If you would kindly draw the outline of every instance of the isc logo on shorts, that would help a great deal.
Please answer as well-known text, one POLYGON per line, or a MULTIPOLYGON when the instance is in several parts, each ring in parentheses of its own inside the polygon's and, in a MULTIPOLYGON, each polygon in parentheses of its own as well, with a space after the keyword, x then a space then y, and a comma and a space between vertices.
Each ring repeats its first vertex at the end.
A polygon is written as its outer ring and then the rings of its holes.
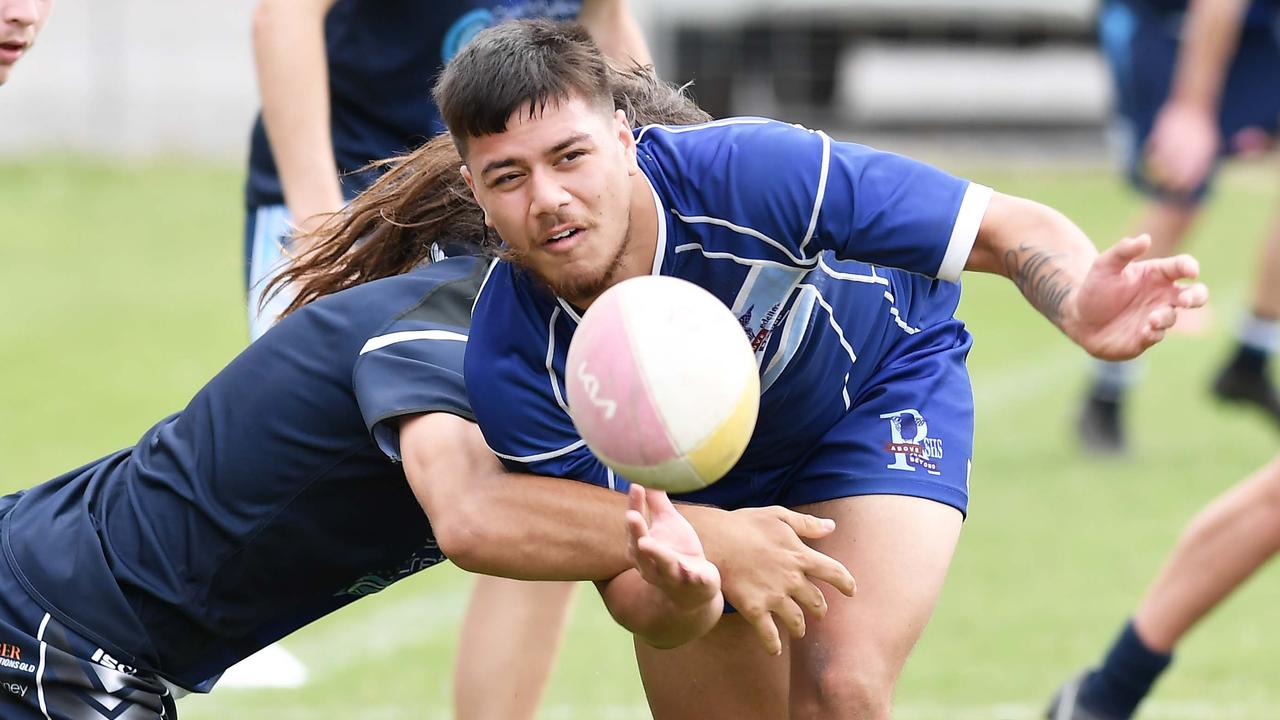
POLYGON ((890 441, 885 444, 885 449, 894 455, 894 461, 886 468, 910 472, 914 472, 917 467, 922 468, 932 475, 941 475, 936 461, 943 457, 942 439, 928 437, 928 425, 926 420, 918 410, 909 408, 898 411, 880 415, 880 419, 888 420, 890 429, 890 441), (907 432, 907 428, 911 428, 912 432, 907 432))
POLYGON ((138 672, 134 667, 121 663, 99 647, 90 658, 95 662, 102 666, 115 671, 129 675, 133 675, 138 672))

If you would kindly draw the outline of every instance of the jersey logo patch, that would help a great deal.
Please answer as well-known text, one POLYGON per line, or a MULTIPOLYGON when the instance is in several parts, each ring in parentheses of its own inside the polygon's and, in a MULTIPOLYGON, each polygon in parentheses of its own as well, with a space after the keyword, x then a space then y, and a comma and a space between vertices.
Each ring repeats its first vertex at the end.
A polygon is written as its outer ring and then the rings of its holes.
POLYGON ((941 439, 929 437, 927 421, 918 410, 909 408, 878 416, 889 423, 890 439, 884 446, 886 451, 894 455, 894 462, 886 466, 889 469, 912 472, 920 467, 931 475, 941 475, 936 461, 943 458, 943 444, 941 439))

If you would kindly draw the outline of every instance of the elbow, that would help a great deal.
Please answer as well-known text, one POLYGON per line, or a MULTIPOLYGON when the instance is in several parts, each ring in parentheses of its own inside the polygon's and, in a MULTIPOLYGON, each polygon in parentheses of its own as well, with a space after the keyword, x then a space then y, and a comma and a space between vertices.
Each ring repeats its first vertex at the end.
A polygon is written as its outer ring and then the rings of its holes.
POLYGON ((486 549, 494 545, 495 539, 485 535, 490 525, 485 523, 477 503, 466 499, 450 504, 447 512, 439 513, 430 520, 435 539, 440 551, 456 565, 465 570, 473 572, 483 572, 486 549))

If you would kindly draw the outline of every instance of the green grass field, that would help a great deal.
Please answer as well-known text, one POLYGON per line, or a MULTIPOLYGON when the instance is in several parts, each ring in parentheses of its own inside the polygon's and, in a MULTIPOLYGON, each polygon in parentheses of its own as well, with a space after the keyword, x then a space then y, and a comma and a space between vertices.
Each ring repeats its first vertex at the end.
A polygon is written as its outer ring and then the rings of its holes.
MULTIPOLYGON (((1192 243, 1214 294, 1214 326, 1210 337, 1174 337, 1153 353, 1131 414, 1135 452, 1124 462, 1089 461, 1077 455, 1069 428, 1087 361, 1000 279, 970 278, 962 311, 977 339, 971 360, 979 414, 970 517, 940 607, 899 684, 897 717, 953 719, 1035 718, 1057 682, 1097 657, 1142 592, 1186 520, 1210 498, 1273 455, 1277 436, 1251 414, 1215 404, 1206 394, 1207 381, 1227 350, 1228 332, 1248 298, 1256 241, 1276 196, 1272 169, 1242 168, 1230 174, 1192 243)), ((120 166, 54 158, 0 169, 0 490, 23 488, 132 442, 150 423, 182 406, 190 394, 237 352, 246 338, 242 299, 240 169, 175 163, 120 166)), ((470 579, 450 566, 417 576, 306 629, 284 643, 309 666, 311 681, 302 690, 221 691, 180 704, 185 720, 292 718, 447 718, 456 630, 470 579)), ((1272 639, 1280 593, 1280 573, 1265 571, 1194 632, 1142 717, 1188 720, 1257 719, 1280 717, 1280 650, 1272 639)), ((626 635, 611 624, 594 595, 584 587, 569 637, 544 704, 544 719, 648 718, 626 635)), ((970 173, 983 182, 1056 205, 1104 245, 1123 234, 1138 203, 1107 170, 1044 170, 970 173)))

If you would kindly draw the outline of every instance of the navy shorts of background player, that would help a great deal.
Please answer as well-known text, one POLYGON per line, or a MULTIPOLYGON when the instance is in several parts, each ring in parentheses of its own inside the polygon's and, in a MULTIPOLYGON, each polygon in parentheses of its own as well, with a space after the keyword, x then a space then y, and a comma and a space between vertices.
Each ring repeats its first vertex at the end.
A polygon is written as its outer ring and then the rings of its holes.
MULTIPOLYGON (((684 278, 710 291, 732 310, 755 348, 761 379, 761 403, 756 430, 741 460, 720 483, 679 497, 728 508, 774 504, 790 506, 866 494, 899 494, 931 499, 966 512, 973 427, 972 395, 965 362, 972 338, 954 315, 960 291, 958 280, 992 191, 906 158, 832 140, 823 133, 760 118, 735 118, 689 127, 649 126, 636 131, 638 163, 656 198, 659 231, 652 273, 684 278)), ((576 432, 563 401, 566 351, 579 320, 579 311, 504 260, 496 263, 478 298, 466 366, 469 395, 487 444, 512 468, 624 489, 628 485, 594 458, 576 432)))
POLYGON ((481 259, 458 257, 321 298, 289 316, 236 358, 193 397, 185 409, 147 430, 138 444, 0 501, 0 541, 0 718, 173 718, 172 688, 207 691, 224 669, 303 625, 444 559, 399 462, 398 417, 438 411, 473 419, 460 375, 471 306, 487 265, 481 259))
MULTIPOLYGON (((1196 201, 1205 195, 1213 173, 1187 199, 1168 196, 1147 179, 1143 165, 1143 148, 1154 125, 1156 114, 1168 97, 1174 73, 1187 0, 1107 0, 1099 15, 1099 30, 1102 48, 1112 71, 1116 95, 1117 122, 1131 182, 1142 192, 1161 199, 1196 201)), ((1229 139, 1245 128, 1255 128, 1274 136, 1280 124, 1280 24, 1280 1, 1258 0, 1251 4, 1223 93, 1220 113, 1221 151, 1224 156, 1230 153, 1229 139)))
MULTIPOLYGON (((571 20, 579 14, 582 0, 337 0, 324 17, 324 37, 330 103, 329 115, 334 157, 343 195, 348 201, 374 182, 382 169, 368 167, 371 162, 408 152, 445 129, 431 95, 437 72, 479 31, 507 20, 534 17, 571 20)), ((244 253, 252 336, 257 338, 289 302, 287 294, 269 298, 266 313, 257 314, 265 281, 283 265, 292 227, 266 127, 259 113, 252 130, 245 197, 244 253)))

